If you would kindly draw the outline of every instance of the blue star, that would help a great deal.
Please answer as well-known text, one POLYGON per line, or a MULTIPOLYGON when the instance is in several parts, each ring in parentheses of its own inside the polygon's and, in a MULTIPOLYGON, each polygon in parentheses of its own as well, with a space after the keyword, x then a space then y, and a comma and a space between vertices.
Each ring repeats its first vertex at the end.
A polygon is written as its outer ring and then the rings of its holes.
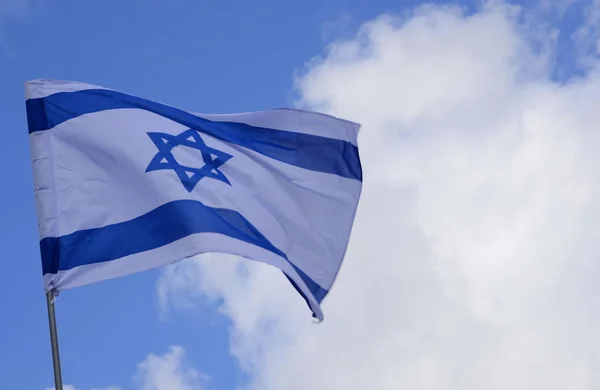
POLYGON ((188 192, 191 192, 203 177, 207 177, 215 179, 231 185, 226 176, 218 169, 233 156, 226 153, 207 146, 196 130, 189 129, 176 136, 170 134, 153 132, 147 133, 158 149, 158 153, 154 157, 148 166, 146 172, 169 169, 175 171, 181 182, 188 192), (200 151, 204 164, 201 168, 197 168, 185 166, 177 162, 172 153, 172 149, 177 146, 184 146, 195 149, 200 151))

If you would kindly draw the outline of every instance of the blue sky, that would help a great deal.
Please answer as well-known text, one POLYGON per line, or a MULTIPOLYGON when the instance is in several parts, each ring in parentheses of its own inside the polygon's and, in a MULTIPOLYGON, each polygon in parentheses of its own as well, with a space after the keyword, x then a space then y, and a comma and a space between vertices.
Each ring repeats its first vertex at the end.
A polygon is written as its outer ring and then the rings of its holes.
MULTIPOLYGON (((3 141, 0 145, 0 164, 3 168, 4 183, 0 196, 2 207, 0 235, 3 251, 3 281, 0 285, 1 308, 0 323, 0 376, 3 388, 41 390, 52 384, 52 370, 45 299, 43 294, 26 124, 23 83, 28 79, 43 78, 68 79, 109 87, 198 112, 213 113, 249 111, 294 104, 293 78, 296 72, 302 72, 305 62, 322 53, 329 41, 352 36, 360 25, 386 12, 401 14, 420 2, 383 0, 229 1, 162 1, 146 0, 88 2, 71 0, 59 2, 39 1, 29 2, 0 2, 0 113, 3 141)), ((210 389, 233 389, 247 379, 229 351, 229 321, 211 305, 201 305, 196 310, 172 313, 161 319, 157 310, 156 290, 157 270, 64 292, 58 299, 57 311, 64 380, 80 389, 117 385, 125 389, 133 389, 132 376, 138 363, 149 353, 164 354, 172 344, 184 346, 191 364, 211 377, 210 389)), ((581 22, 585 2, 577 2, 561 16, 554 12, 544 14, 544 21, 561 28, 554 75, 556 80, 565 81, 580 73, 574 60, 576 48, 569 36, 581 22)), ((478 6, 470 1, 464 4, 473 12, 478 6)), ((529 1, 524 7, 534 9, 529 1)))

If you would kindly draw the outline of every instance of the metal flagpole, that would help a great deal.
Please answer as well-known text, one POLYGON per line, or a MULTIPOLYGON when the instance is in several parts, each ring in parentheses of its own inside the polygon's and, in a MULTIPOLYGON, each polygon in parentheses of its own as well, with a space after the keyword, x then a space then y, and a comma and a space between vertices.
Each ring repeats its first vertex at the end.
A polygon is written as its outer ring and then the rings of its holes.
POLYGON ((55 384, 55 390, 63 390, 60 362, 57 330, 55 313, 54 302, 55 294, 54 290, 46 292, 47 305, 48 311, 49 325, 51 344, 53 363, 54 374, 55 384))

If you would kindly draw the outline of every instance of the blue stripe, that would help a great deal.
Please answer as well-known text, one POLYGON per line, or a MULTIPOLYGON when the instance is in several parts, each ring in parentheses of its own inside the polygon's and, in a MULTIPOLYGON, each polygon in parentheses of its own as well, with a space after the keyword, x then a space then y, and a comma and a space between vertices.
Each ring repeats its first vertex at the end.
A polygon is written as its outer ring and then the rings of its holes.
MULTIPOLYGON (((193 234, 200 233, 219 233, 260 247, 288 260, 286 254, 277 248, 241 214, 232 210, 208 207, 200 202, 191 200, 178 200, 163 205, 146 214, 128 221, 97 228, 78 231, 61 237, 48 237, 40 240, 43 274, 55 274, 59 271, 66 271, 79 266, 115 260, 130 255, 158 248, 193 234)), ((292 264, 319 303, 327 292, 297 267, 292 264)), ((306 298, 293 282, 295 288, 306 298)))
MULTIPOLYGON (((328 293, 328 291, 320 286, 315 282, 299 268, 292 264, 293 266, 305 283, 318 303, 320 303, 328 293)), ((290 277, 286 275, 287 278, 296 290, 299 293, 303 296, 306 301, 306 298, 299 287, 297 285, 290 277)), ((310 304, 307 299, 307 303, 310 307, 310 304)))
POLYGON ((29 99, 26 103, 29 133, 48 130, 65 121, 85 114, 114 109, 137 108, 149 111, 226 142, 244 147, 288 164, 315 171, 333 174, 362 181, 362 170, 357 146, 347 141, 307 134, 252 126, 243 123, 210 121, 181 110, 152 101, 110 90, 93 89, 74 92, 61 92, 43 98, 29 99))

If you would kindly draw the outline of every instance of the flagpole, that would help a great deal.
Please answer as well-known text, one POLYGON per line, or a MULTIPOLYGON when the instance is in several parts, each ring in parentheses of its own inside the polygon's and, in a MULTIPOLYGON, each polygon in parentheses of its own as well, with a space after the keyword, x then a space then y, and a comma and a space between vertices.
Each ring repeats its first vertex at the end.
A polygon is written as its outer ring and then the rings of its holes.
POLYGON ((53 363, 55 386, 55 390, 63 390, 62 379, 60 364, 57 329, 56 322, 54 302, 55 294, 54 289, 46 293, 47 306, 48 310, 49 325, 51 344, 53 363))

